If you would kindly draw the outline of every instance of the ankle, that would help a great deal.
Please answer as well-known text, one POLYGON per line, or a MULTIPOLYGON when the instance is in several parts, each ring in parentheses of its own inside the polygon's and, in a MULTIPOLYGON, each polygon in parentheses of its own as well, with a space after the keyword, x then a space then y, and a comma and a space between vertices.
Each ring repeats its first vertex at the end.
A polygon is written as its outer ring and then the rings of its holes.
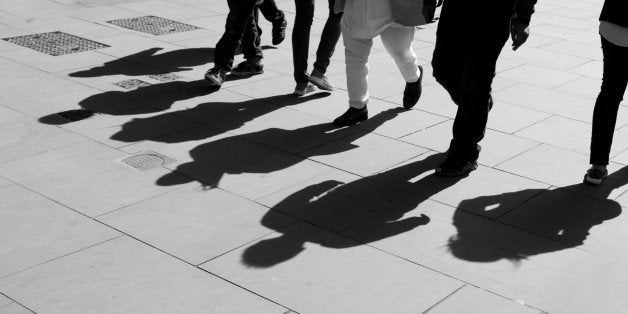
POLYGON ((606 165, 600 165, 592 164, 592 167, 590 168, 596 169, 603 170, 605 171, 607 167, 606 165))

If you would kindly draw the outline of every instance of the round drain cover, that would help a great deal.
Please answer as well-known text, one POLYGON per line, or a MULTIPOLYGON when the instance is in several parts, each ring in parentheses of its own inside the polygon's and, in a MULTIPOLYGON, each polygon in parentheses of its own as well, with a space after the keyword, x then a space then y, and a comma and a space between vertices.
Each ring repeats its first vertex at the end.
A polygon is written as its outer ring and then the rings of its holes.
POLYGON ((141 154, 130 156, 122 160, 125 163, 137 169, 144 170, 155 168, 160 166, 164 164, 165 160, 160 155, 153 154, 147 153, 149 154, 141 154))

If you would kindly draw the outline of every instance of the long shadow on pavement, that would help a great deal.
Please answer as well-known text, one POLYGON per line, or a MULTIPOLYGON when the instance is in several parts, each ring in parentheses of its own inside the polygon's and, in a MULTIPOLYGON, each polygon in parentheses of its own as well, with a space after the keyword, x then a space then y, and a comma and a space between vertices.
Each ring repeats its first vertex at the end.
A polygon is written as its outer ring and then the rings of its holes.
POLYGON ((628 166, 609 176, 601 187, 591 187, 582 183, 550 190, 533 189, 476 198, 462 201, 454 214, 453 223, 458 230, 458 234, 449 240, 449 248, 454 256, 461 259, 477 262, 492 262, 502 259, 509 260, 516 264, 531 256, 557 251, 582 245, 588 236, 591 228, 620 215, 622 211, 620 204, 607 198, 613 190, 628 183, 628 166), (468 211, 484 216, 488 212, 498 217, 499 222, 533 233, 547 239, 543 240, 526 236, 520 231, 502 225, 497 228, 487 228, 486 219, 469 219, 468 211), (499 205, 523 194, 538 194, 515 209, 504 208, 499 205), (586 191, 589 195, 593 194, 595 198, 572 192, 574 191, 586 191))
POLYGON ((293 258, 304 250, 304 243, 315 243, 325 247, 339 249, 361 245, 397 235, 429 223, 430 218, 425 215, 403 218, 404 214, 414 209, 433 195, 457 183, 461 178, 442 178, 433 174, 425 175, 428 171, 432 171, 444 158, 446 154, 433 154, 421 160, 388 170, 372 176, 359 179, 345 184, 335 180, 329 180, 309 186, 288 196, 272 208, 262 219, 261 224, 282 235, 276 237, 262 240, 247 248, 243 253, 242 262, 248 266, 264 268, 273 266, 293 258), (275 212, 280 212, 293 217, 336 233, 340 233, 368 219, 368 232, 361 235, 359 242, 336 236, 326 236, 277 223, 275 212), (394 188, 379 182, 396 183, 394 188), (423 175, 418 181, 412 179, 423 175))
POLYGON ((317 93, 302 97, 296 97, 291 94, 260 98, 239 102, 210 102, 200 104, 193 108, 170 112, 146 118, 137 118, 125 123, 120 131, 112 135, 111 139, 123 142, 135 142, 148 139, 158 142, 173 143, 204 139, 221 134, 227 131, 235 130, 254 119, 286 106, 295 105, 315 99, 326 97, 330 93, 317 93), (164 121, 172 121, 174 116, 183 117, 212 127, 199 128, 195 130, 178 133, 174 135, 153 139, 150 134, 147 134, 147 130, 152 130, 154 125, 162 125, 164 121))
MULTIPOLYGON (((250 173, 267 174, 293 166, 301 162, 306 158, 316 155, 340 153, 357 147, 352 142, 367 134, 363 129, 353 128, 338 129, 329 123, 323 123, 291 130, 272 128, 250 133, 223 138, 197 146, 189 152, 194 161, 179 165, 174 172, 158 179, 157 184, 164 186, 179 185, 197 180, 204 186, 209 188, 218 186, 224 174, 235 174, 250 173), (274 150, 260 149, 250 139, 284 149, 294 153, 298 153, 301 157, 284 154, 276 154, 274 150), (336 141, 336 146, 323 152, 307 150, 315 147, 336 141), (187 176, 180 176, 181 172, 187 176)), ((379 113, 371 118, 369 127, 374 128, 395 117, 402 109, 396 108, 379 113)))

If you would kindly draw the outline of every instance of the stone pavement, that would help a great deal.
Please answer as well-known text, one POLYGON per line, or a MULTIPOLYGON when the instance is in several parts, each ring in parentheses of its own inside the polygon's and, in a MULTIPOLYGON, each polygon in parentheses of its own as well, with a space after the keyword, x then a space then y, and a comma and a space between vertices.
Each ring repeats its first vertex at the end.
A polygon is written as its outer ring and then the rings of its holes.
MULTIPOLYGON (((227 6, 225 0, 0 0, 0 129, 0 313, 349 313, 627 313, 628 217, 621 214, 628 197, 628 111, 620 109, 612 155, 611 175, 604 186, 595 188, 580 184, 587 165, 591 114, 601 75, 601 54, 596 20, 603 0, 540 0, 529 42, 517 52, 504 49, 494 87, 496 104, 491 115, 479 169, 463 179, 442 179, 432 174, 447 147, 455 106, 429 73, 436 24, 418 30, 414 46, 427 71, 422 101, 412 111, 399 110, 404 83, 378 39, 371 60, 371 119, 357 126, 335 130, 329 122, 347 108, 342 42, 338 47, 328 74, 338 90, 297 99, 290 95, 293 89, 290 38, 277 47, 270 46, 270 24, 264 20, 265 74, 244 79, 230 78, 218 92, 208 88, 201 76, 211 66, 213 48, 223 30, 227 6), (133 31, 149 15, 184 23, 176 24, 155 20, 133 31), (27 38, 23 35, 60 32, 27 38), (39 51, 24 46, 40 44, 39 51)), ((310 47, 313 56, 327 12, 326 1, 319 2, 310 47)), ((290 36, 295 11, 293 0, 277 2, 288 15, 290 36)))

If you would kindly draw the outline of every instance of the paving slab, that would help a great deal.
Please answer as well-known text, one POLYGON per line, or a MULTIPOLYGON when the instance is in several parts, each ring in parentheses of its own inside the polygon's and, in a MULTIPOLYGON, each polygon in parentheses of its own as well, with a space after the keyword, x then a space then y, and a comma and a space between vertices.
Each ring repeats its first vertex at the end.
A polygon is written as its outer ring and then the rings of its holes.
POLYGON ((17 185, 0 188, 0 198, 2 205, 0 224, 1 235, 0 249, 3 253, 0 264, 0 278, 29 268, 119 236, 119 232, 102 225, 55 202, 17 185))
POLYGON ((329 312, 356 313, 389 311, 396 312, 416 312, 423 311, 461 286, 459 281, 408 262, 400 260, 354 241, 306 224, 301 223, 281 230, 282 234, 273 234, 245 248, 242 248, 202 265, 207 270, 231 281, 246 286, 250 289, 299 312, 329 312), (338 298, 337 294, 342 294, 343 298, 338 298))
POLYGON ((32 311, 16 303, 12 303, 4 307, 0 307, 0 313, 5 314, 28 314, 33 313, 32 311))
POLYGON ((323 146, 306 151, 300 154, 308 157, 312 160, 359 175, 369 175, 377 172, 426 152, 426 149, 413 145, 396 141, 392 139, 375 134, 367 134, 351 142, 342 139, 323 146), (380 147, 388 147, 385 151, 380 147))
POLYGON ((219 189, 204 190, 197 187, 192 187, 164 194, 156 197, 98 217, 97 219, 174 256, 195 265, 205 262, 270 233, 275 229, 294 223, 294 220, 278 212, 266 213, 268 208, 219 189), (273 229, 260 224, 263 215, 265 220, 273 229))
POLYGON ((94 216, 108 212, 166 192, 175 188, 170 186, 165 187, 154 184, 157 179, 171 171, 160 167, 143 172, 116 161, 129 155, 89 140, 55 150, 5 163, 0 166, 0 175, 5 177, 68 207, 89 216, 94 216))
POLYGON ((287 311, 283 307, 263 299, 227 282, 128 237, 121 237, 102 244, 56 260, 0 280, 0 289, 13 297, 17 301, 26 304, 36 312, 100 312, 104 311, 119 312, 202 312, 210 309, 216 313, 252 312, 265 313, 281 313, 287 311))
POLYGON ((0 127, 0 163, 2 163, 45 152, 49 150, 66 146, 85 141, 85 138, 71 132, 52 126, 43 125, 36 121, 31 120, 27 121, 19 122, 0 127))
MULTIPOLYGON (((516 136, 514 136, 491 130, 487 130, 484 138, 481 143, 482 149, 478 163, 492 167, 524 152, 539 144, 540 143, 532 141, 516 136)), ((409 135, 402 138, 400 140, 411 143, 415 145, 425 147, 438 152, 446 152, 449 148, 452 130, 453 121, 448 121, 409 135)))
POLYGON ((523 305, 513 300, 510 300, 482 289, 477 288, 472 286, 466 285, 428 311, 427 313, 466 313, 470 314, 475 313, 492 313, 496 314, 503 313, 541 313, 541 311, 523 305))
POLYGON ((576 79, 581 76, 551 69, 530 64, 526 64, 521 66, 505 71, 499 73, 498 75, 505 78, 521 82, 546 88, 552 88, 576 79))

